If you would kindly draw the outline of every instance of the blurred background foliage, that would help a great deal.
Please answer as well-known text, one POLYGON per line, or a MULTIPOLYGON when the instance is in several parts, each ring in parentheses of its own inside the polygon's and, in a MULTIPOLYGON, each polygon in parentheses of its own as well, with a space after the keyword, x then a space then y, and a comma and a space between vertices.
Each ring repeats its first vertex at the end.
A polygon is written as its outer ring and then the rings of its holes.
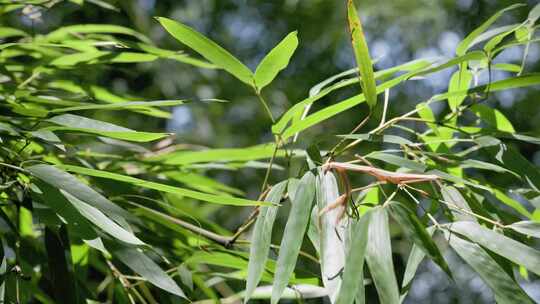
MULTIPOLYGON (((330 76, 355 66, 346 20, 346 8, 343 1, 325 0, 277 0, 273 1, 251 0, 193 0, 189 1, 157 0, 124 0, 108 3, 97 0, 59 1, 50 7, 35 6, 32 12, 26 12, 7 1, 0 1, 1 25, 20 29, 37 36, 71 24, 116 24, 132 28, 148 36, 157 46, 172 50, 181 50, 198 57, 169 36, 153 17, 162 16, 178 20, 193 27, 220 44, 253 69, 266 53, 289 32, 297 29, 300 43, 289 67, 263 92, 276 118, 295 103, 305 98, 311 87, 330 76)), ((121 96, 132 95, 142 100, 181 99, 199 100, 216 98, 229 101, 224 103, 208 102, 195 102, 173 108, 170 120, 120 112, 95 112, 95 118, 140 130, 175 132, 175 143, 187 146, 204 146, 214 148, 243 147, 272 141, 271 123, 252 92, 227 73, 218 70, 197 68, 177 61, 162 59, 150 62, 109 66, 85 65, 69 72, 69 79, 77 84, 96 83, 121 96)), ((453 56, 456 45, 465 35, 498 10, 516 2, 511 0, 366 0, 361 3, 360 13, 376 69, 384 69, 419 57, 453 56)), ((453 285, 431 261, 424 263, 410 293, 407 303, 491 303, 493 298, 488 288, 454 256, 449 256, 451 266, 463 268, 456 281, 463 285, 453 285)), ((518 132, 540 134, 539 88, 525 90, 512 90, 494 94, 489 101, 508 117, 518 132)), ((446 89, 452 69, 438 73, 424 81, 410 81, 391 90, 389 116, 405 112, 419 102, 446 89)), ((305 131, 297 146, 303 148, 315 140, 323 150, 336 142, 333 134, 347 133, 365 114, 367 106, 363 105, 305 131), (326 138, 324 130, 331 130, 326 138)), ((210 170, 206 173, 231 186, 245 191, 248 197, 256 199, 266 171, 262 169, 244 168, 238 171, 210 170)), ((232 231, 236 229, 249 214, 250 209, 226 208, 203 204, 196 212, 198 216, 232 231)), ((520 142, 518 148, 533 164, 540 165, 540 152, 537 145, 520 142)), ((327 96, 315 106, 321 108, 351 95, 358 88, 352 87, 327 96)), ((505 14, 499 22, 512 25, 526 18, 529 10, 521 9, 505 14)), ((537 71, 540 52, 537 44, 532 44, 527 59, 527 70, 537 71)), ((523 48, 513 48, 504 52, 498 60, 520 64, 523 48)), ((399 278, 404 268, 404 257, 398 253, 408 251, 397 244, 395 262, 399 278)), ((531 295, 540 302, 540 286, 533 281, 524 284, 531 295)), ((271 182, 279 181, 296 173, 283 170, 272 175, 271 182)), ((107 153, 111 148, 106 145, 91 146, 93 151, 107 153)), ((494 72, 493 80, 503 78, 505 72, 494 72)), ((528 0, 529 9, 537 2, 528 0)))

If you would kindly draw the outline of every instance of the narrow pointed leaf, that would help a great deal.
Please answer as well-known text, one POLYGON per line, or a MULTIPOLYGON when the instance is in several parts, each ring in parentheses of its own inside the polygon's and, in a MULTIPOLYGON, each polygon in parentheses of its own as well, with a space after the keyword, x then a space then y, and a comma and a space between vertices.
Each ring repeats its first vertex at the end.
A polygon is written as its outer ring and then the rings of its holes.
POLYGON ((127 211, 116 205, 74 176, 54 166, 42 164, 31 166, 26 168, 31 174, 48 184, 64 191, 84 202, 90 204, 99 209, 109 216, 116 218, 127 218, 131 216, 127 211))
POLYGON ((360 83, 368 104, 371 108, 376 105, 377 101, 376 85, 373 70, 372 61, 369 54, 369 50, 364 35, 361 22, 358 16, 353 0, 348 0, 348 20, 352 43, 353 48, 356 60, 360 73, 360 83))
POLYGON ((408 237, 418 246, 425 251, 428 256, 444 271, 451 277, 452 276, 448 266, 437 246, 431 237, 415 214, 405 206, 397 202, 390 202, 389 207, 392 217, 399 223, 401 228, 408 237))
POLYGON ((307 172, 303 177, 300 182, 297 189, 287 223, 285 227, 283 238, 281 242, 277 265, 272 292, 271 303, 276 304, 279 300, 284 290, 295 267, 298 256, 307 227, 309 220, 315 194, 315 177, 311 172, 307 172))
POLYGON ((199 200, 217 204, 228 205, 248 206, 249 205, 269 205, 269 203, 258 202, 245 199, 222 195, 213 195, 168 185, 144 180, 128 176, 110 172, 69 165, 61 165, 60 167, 68 171, 90 176, 114 180, 132 184, 136 186, 168 193, 177 194, 199 200))
POLYGON ((173 20, 159 16, 157 19, 166 30, 175 38, 198 53, 217 66, 222 68, 243 82, 251 86, 253 85, 253 75, 249 68, 247 67, 231 54, 220 46, 192 28, 173 20))
POLYGON ((366 260, 373 280, 379 296, 381 304, 395 304, 399 303, 399 292, 393 265, 391 244, 388 220, 388 216, 384 208, 379 207, 372 210, 371 221, 369 227, 369 236, 367 248, 366 260))
MULTIPOLYGON (((321 266, 321 274, 323 283, 328 293, 331 303, 335 303, 336 298, 341 284, 341 276, 338 275, 343 269, 345 265, 345 235, 346 231, 344 225, 338 224, 340 220, 340 215, 342 215, 342 207, 338 207, 323 214, 317 217, 316 225, 320 225, 318 228, 320 236, 320 249, 319 247, 321 266)), ((325 174, 321 172, 317 179, 318 184, 317 199, 317 204, 318 210, 322 210, 329 205, 334 203, 340 195, 337 180, 332 172, 326 172, 325 174)))
MULTIPOLYGON (((353 229, 352 240, 347 252, 346 262, 343 271, 342 283, 337 298, 336 304, 352 304, 357 297, 359 288, 363 288, 364 275, 363 277, 364 262, 368 240, 368 231, 370 223, 371 213, 369 211, 360 218, 359 222, 355 223, 353 229)), ((365 292, 361 292, 362 296, 365 292)))
POLYGON ((63 114, 46 120, 61 126, 54 126, 43 128, 43 130, 52 131, 77 132, 93 134, 118 139, 139 142, 146 142, 156 140, 170 135, 168 134, 162 133, 139 132, 109 123, 71 114, 63 114))
POLYGON ((512 224, 508 226, 510 228, 516 231, 529 236, 537 238, 540 238, 540 223, 531 221, 521 221, 512 224))
POLYGON ((518 3, 520 4, 515 4, 507 7, 499 11, 484 22, 477 28, 465 37, 458 45, 456 49, 456 55, 463 55, 469 49, 471 44, 478 36, 484 32, 496 21, 507 11, 520 7, 524 6, 526 4, 518 3))
MULTIPOLYGON (((466 91, 469 89, 473 76, 469 70, 465 68, 461 68, 452 74, 448 88, 448 92, 461 91, 466 91)), ((467 95, 465 94, 460 96, 453 96, 448 98, 448 104, 453 112, 464 100, 467 95)))
POLYGON ((465 236, 472 241, 519 265, 521 265, 540 276, 540 251, 527 246, 521 243, 494 231, 481 226, 478 223, 461 221, 459 222, 455 222, 448 226, 449 229, 454 232, 465 236))
POLYGON ((255 72, 254 77, 255 84, 258 90, 260 90, 267 85, 270 84, 280 71, 286 68, 298 45, 297 31, 294 31, 289 34, 273 49, 265 56, 258 66, 255 72))
POLYGON ((158 266, 155 262, 142 252, 135 248, 122 248, 113 252, 113 256, 119 259, 123 263, 135 272, 140 275, 154 285, 164 290, 181 297, 186 298, 185 294, 171 277, 158 266))
MULTIPOLYGON (((253 237, 250 248, 250 254, 248 268, 248 275, 246 284, 246 288, 244 296, 244 302, 248 301, 259 282, 262 276, 269 253, 271 242, 272 230, 278 209, 278 206, 260 207, 253 234, 253 237)), ((274 204, 279 204, 287 185, 287 181, 284 181, 272 187, 265 200, 274 204)))
POLYGON ((534 303, 521 288, 515 280, 509 276, 495 260, 481 247, 476 244, 465 240, 457 236, 446 233, 450 245, 460 257, 464 259, 480 276, 484 281, 492 290, 495 296, 497 303, 514 303, 518 304, 523 303, 534 303))

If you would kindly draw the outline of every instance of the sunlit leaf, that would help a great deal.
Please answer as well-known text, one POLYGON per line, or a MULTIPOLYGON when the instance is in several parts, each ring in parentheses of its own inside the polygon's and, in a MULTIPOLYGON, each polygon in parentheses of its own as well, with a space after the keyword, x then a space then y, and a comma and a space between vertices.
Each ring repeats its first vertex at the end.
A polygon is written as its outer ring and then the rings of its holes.
POLYGON ((356 60, 360 73, 360 83, 364 94, 368 104, 371 108, 375 106, 377 102, 377 98, 376 85, 373 70, 372 61, 369 54, 369 50, 367 45, 360 20, 353 0, 348 0, 347 9, 348 7, 348 20, 352 43, 353 48, 356 60))
POLYGON ((270 84, 280 71, 286 68, 298 45, 297 33, 296 31, 289 34, 275 47, 263 59, 258 66, 254 75, 254 81, 257 88, 259 90, 270 84))
POLYGON ((228 205, 246 206, 253 205, 268 205, 268 203, 253 201, 245 199, 221 195, 213 195, 164 184, 144 180, 125 175, 104 171, 69 165, 60 165, 59 167, 65 170, 72 172, 90 176, 114 180, 131 184, 139 187, 151 189, 158 191, 180 195, 199 200, 217 204, 228 205))
POLYGON ((198 53, 217 66, 222 68, 243 82, 251 86, 253 85, 253 74, 249 68, 247 67, 227 51, 217 44, 192 28, 173 20, 159 16, 157 19, 166 30, 175 38, 198 53))

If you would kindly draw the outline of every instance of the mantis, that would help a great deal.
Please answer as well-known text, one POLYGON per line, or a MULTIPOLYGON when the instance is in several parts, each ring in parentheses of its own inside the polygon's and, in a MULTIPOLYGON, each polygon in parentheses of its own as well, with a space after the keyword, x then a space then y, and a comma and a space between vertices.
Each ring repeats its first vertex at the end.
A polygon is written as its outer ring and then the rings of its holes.
POLYGON ((440 178, 439 176, 431 174, 425 174, 403 173, 389 171, 377 168, 372 165, 362 157, 356 156, 369 165, 358 165, 351 162, 347 163, 329 161, 322 166, 323 172, 327 172, 329 170, 335 170, 338 174, 341 181, 346 192, 340 196, 332 203, 328 205, 319 212, 319 216, 320 216, 336 208, 340 208, 339 216, 337 218, 337 222, 341 219, 345 213, 346 209, 346 205, 351 196, 352 192, 369 188, 375 185, 389 183, 401 186, 416 183, 432 181, 438 182, 440 178), (347 176, 347 171, 359 172, 370 175, 376 178, 377 182, 361 188, 355 189, 351 189, 350 183, 347 176))

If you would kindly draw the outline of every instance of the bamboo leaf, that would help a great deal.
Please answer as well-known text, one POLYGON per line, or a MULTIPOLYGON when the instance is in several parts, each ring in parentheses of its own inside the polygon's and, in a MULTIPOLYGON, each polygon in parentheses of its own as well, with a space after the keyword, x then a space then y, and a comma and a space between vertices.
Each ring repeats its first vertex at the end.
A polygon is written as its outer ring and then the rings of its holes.
POLYGON ((281 242, 277 265, 272 292, 271 303, 276 304, 279 300, 284 290, 295 267, 299 252, 309 220, 315 194, 315 177, 311 172, 307 172, 301 180, 296 192, 294 199, 284 232, 284 236, 281 242))
MULTIPOLYGON (((354 224, 351 243, 347 251, 345 266, 343 272, 342 282, 336 302, 338 304, 352 304, 354 300, 358 301, 357 295, 359 289, 364 289, 363 284, 364 278, 363 274, 364 262, 368 240, 368 231, 370 224, 371 212, 364 213, 358 222, 354 224)), ((362 296, 365 292, 361 292, 362 296)))
POLYGON ((364 35, 361 22, 358 16, 353 0, 348 0, 348 20, 352 44, 356 60, 360 73, 360 83, 368 104, 372 108, 376 105, 377 99, 376 84, 373 71, 372 61, 369 54, 369 50, 364 35))
POLYGON ((265 56, 256 69, 254 76, 254 81, 256 86, 259 91, 266 86, 271 83, 280 71, 286 68, 298 45, 297 30, 289 34, 275 47, 265 56))
POLYGON ((184 293, 172 278, 167 275, 155 262, 142 252, 135 248, 122 248, 113 251, 113 256, 119 259, 120 261, 154 285, 164 290, 181 297, 188 299, 184 293))
MULTIPOLYGON (((318 229, 320 237, 319 249, 322 281, 328 293, 331 303, 335 303, 342 280, 338 274, 342 271, 345 264, 345 246, 344 242, 346 231, 344 226, 338 224, 343 211, 341 206, 320 215, 316 215, 315 223, 319 226, 318 229)), ((339 196, 339 192, 338 183, 334 175, 330 172, 325 173, 321 172, 317 178, 317 210, 323 210, 329 205, 335 203, 339 196)))
POLYGON ((444 271, 451 277, 452 277, 450 270, 446 262, 434 241, 431 237, 415 214, 405 206, 398 202, 390 202, 389 207, 392 217, 399 223, 401 228, 408 237, 419 247, 426 252, 427 255, 444 271))
POLYGON ((62 114, 46 120, 61 126, 52 126, 43 128, 42 130, 51 131, 73 132, 77 132, 93 134, 118 139, 139 142, 146 142, 156 140, 170 135, 166 133, 160 133, 140 132, 105 122, 91 119, 81 116, 70 114, 62 114))
POLYGON ((472 222, 461 221, 459 222, 455 222, 448 226, 450 230, 466 237, 472 241, 519 265, 523 266, 529 270, 537 274, 540 274, 540 251, 534 249, 494 231, 483 227, 476 223, 472 222))
POLYGON ((478 36, 484 32, 496 21, 506 12, 513 9, 524 6, 526 4, 518 3, 520 4, 515 4, 507 7, 499 11, 483 23, 464 38, 458 45, 456 49, 457 56, 464 55, 469 48, 470 48, 471 44, 478 36))
MULTIPOLYGON (((180 151, 147 158, 148 161, 158 161, 168 165, 183 165, 216 161, 219 162, 245 161, 271 158, 275 149, 275 144, 264 144, 255 146, 240 148, 216 149, 212 149, 196 151, 180 151)), ((281 157, 285 155, 285 150, 279 149, 276 155, 277 157, 281 157)))
POLYGON ((149 109, 149 110, 153 107, 174 106, 184 104, 185 100, 161 100, 159 101, 138 101, 120 102, 109 104, 101 104, 85 105, 69 107, 59 108, 54 109, 49 112, 54 113, 59 113, 75 111, 90 110, 118 110, 135 109, 142 110, 149 109))
POLYGON ((266 203, 239 198, 228 196, 208 194, 169 185, 157 183, 115 173, 104 171, 69 165, 59 165, 58 167, 68 171, 84 175, 85 175, 119 181, 135 185, 136 186, 144 188, 151 189, 158 191, 180 195, 199 200, 217 204, 226 205, 247 206, 252 205, 270 205, 266 203))
POLYGON ((166 30, 175 38, 198 53, 217 66, 222 68, 243 82, 253 87, 253 74, 247 67, 231 54, 220 46, 197 31, 183 24, 167 18, 161 17, 157 17, 157 19, 166 30))
POLYGON ((480 276, 492 290, 495 295, 496 303, 534 303, 520 287, 502 268, 484 249, 478 245, 465 240, 457 236, 446 233, 450 245, 460 257, 462 257, 480 276))
POLYGON ((388 216, 384 208, 378 207, 373 209, 371 217, 371 222, 369 226, 369 235, 367 249, 366 260, 373 280, 377 290, 381 304, 395 304, 399 303, 399 291, 394 271, 394 267, 392 257, 392 251, 388 223, 388 216))
MULTIPOLYGON (((443 186, 441 189, 441 193, 443 196, 444 201, 453 205, 460 209, 468 211, 468 212, 472 212, 466 200, 456 188, 451 186, 443 186)), ((464 221, 472 221, 476 222, 476 218, 468 214, 463 214, 465 213, 457 211, 454 209, 450 209, 455 217, 459 220, 464 221)))
MULTIPOLYGON (((458 71, 454 72, 451 77, 448 89, 448 92, 461 91, 466 91, 469 89, 473 76, 471 72, 467 69, 462 67, 458 71)), ((462 95, 460 96, 453 96, 448 98, 448 104, 453 112, 464 100, 467 95, 462 95)))
POLYGON ((132 217, 127 211, 116 205, 81 181, 74 176, 54 166, 43 164, 38 164, 26 168, 31 174, 48 184, 58 189, 61 189, 82 201, 91 205, 99 209, 112 218, 128 218, 132 217))
POLYGON ((532 237, 539 238, 540 238, 540 223, 531 221, 522 221, 511 224, 507 227, 510 228, 518 232, 532 237))
MULTIPOLYGON (((248 273, 244 298, 245 303, 248 301, 259 282, 262 276, 269 253, 271 242, 272 230, 276 215, 278 210, 278 206, 260 207, 253 234, 253 237, 250 248, 250 254, 248 268, 248 273)), ((273 204, 279 204, 287 185, 287 181, 284 181, 272 187, 265 200, 273 204)))
POLYGON ((490 107, 484 104, 476 104, 469 108, 474 113, 481 119, 494 128, 502 132, 515 133, 515 130, 511 122, 498 110, 490 107))

